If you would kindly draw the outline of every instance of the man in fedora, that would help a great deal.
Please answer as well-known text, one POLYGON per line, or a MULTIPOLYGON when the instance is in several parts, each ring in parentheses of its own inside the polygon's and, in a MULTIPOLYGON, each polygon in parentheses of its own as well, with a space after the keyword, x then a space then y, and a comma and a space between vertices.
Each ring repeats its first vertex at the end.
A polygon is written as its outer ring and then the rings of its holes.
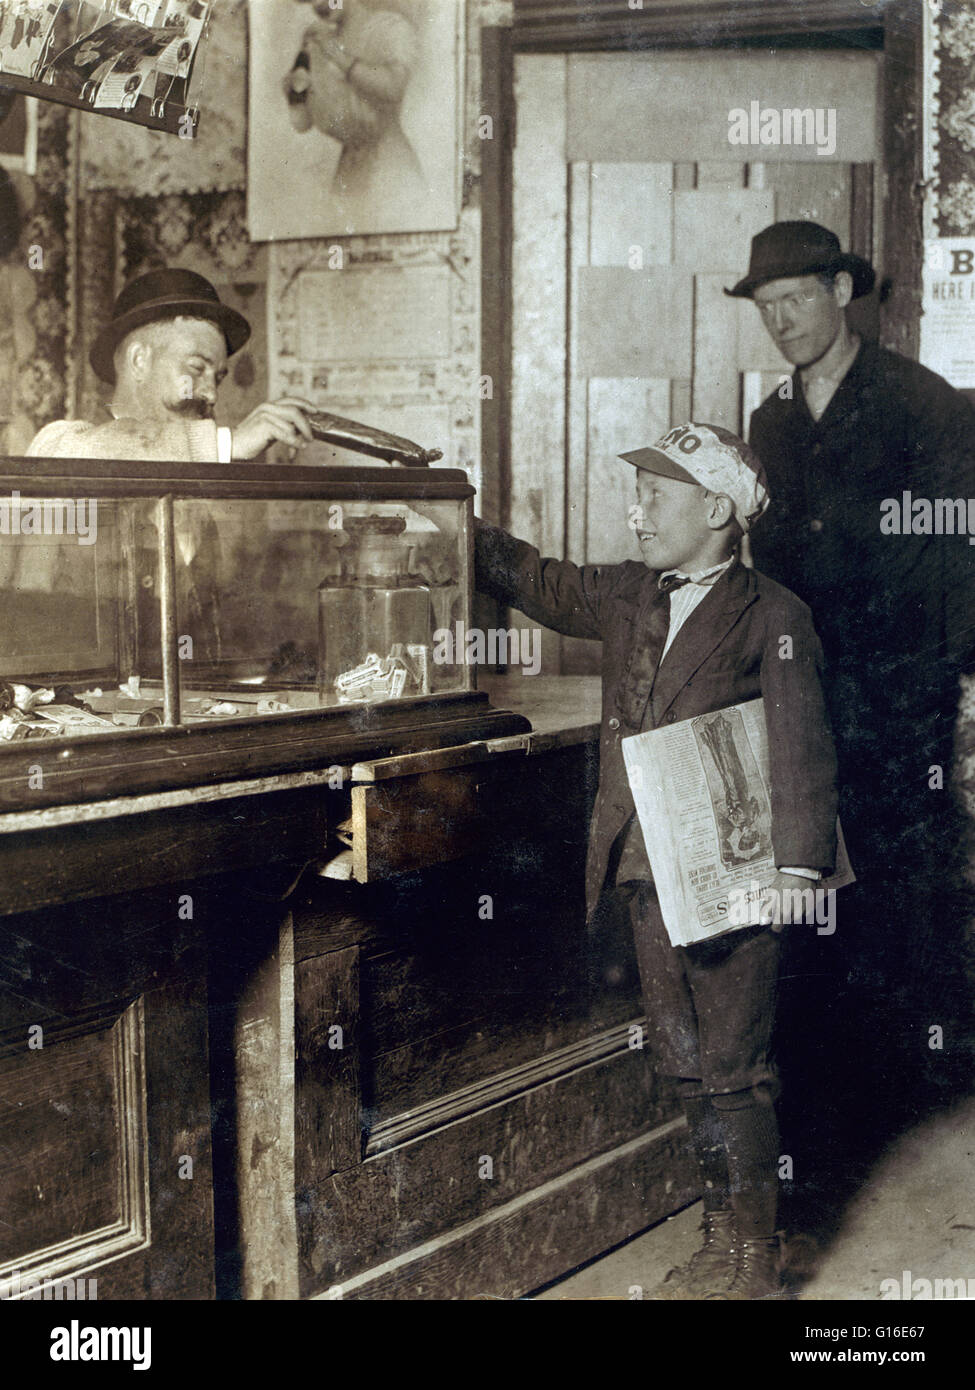
POLYGON ((228 359, 248 341, 251 326, 241 314, 221 302, 215 288, 204 277, 182 268, 151 270, 130 282, 116 299, 111 318, 97 336, 89 354, 92 368, 99 379, 113 386, 110 421, 99 425, 80 420, 59 420, 42 428, 27 450, 33 456, 222 462, 253 459, 275 440, 295 446, 312 438, 305 414, 313 406, 294 397, 261 404, 233 428, 215 426, 214 411, 219 385, 226 373, 228 359))
MULTIPOLYGON (((950 863, 960 836, 952 819, 949 778, 960 673, 972 667, 975 648, 975 552, 966 535, 930 535, 922 522, 905 534, 882 524, 889 499, 961 499, 975 495, 975 411, 967 399, 932 370, 856 335, 847 322, 846 307, 874 287, 874 269, 862 257, 842 252, 835 233, 810 221, 776 222, 753 238, 748 274, 726 294, 752 299, 778 349, 796 368, 751 416, 750 440, 765 468, 774 502, 751 539, 755 565, 809 603, 824 647, 827 690, 840 765, 841 813, 859 883, 844 903, 831 955, 843 986, 817 999, 810 986, 823 960, 795 969, 819 1044, 832 1036, 839 1064, 831 1085, 850 1072, 846 1060, 853 1052, 876 1063, 872 1094, 887 1115, 898 1098, 910 1102, 910 1078, 925 1060, 934 1069, 934 1083, 947 1085, 951 1059, 928 1050, 929 1029, 962 1008, 949 982, 963 980, 960 947, 964 906, 950 892, 950 863)), ((855 1109, 869 1128, 867 1088, 861 1087, 855 1109)))

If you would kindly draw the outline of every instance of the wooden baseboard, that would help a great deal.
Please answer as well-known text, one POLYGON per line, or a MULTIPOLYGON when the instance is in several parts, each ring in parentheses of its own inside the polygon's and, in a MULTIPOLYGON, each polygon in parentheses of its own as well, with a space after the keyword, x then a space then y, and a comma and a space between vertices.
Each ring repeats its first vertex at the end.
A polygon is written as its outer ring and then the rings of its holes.
POLYGON ((319 1299, 396 1300, 443 1300, 516 1299, 567 1273, 660 1220, 699 1195, 697 1169, 687 1149, 686 1125, 682 1119, 675 1119, 585 1163, 454 1230, 313 1296, 319 1299))

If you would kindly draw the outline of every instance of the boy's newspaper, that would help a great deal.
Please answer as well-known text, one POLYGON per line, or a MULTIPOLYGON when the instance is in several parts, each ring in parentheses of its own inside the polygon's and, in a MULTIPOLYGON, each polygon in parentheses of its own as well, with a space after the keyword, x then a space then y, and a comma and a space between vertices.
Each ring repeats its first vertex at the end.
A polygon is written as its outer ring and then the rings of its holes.
MULTIPOLYGON (((643 833, 663 918, 673 945, 688 945, 759 922, 759 899, 777 873, 772 851, 768 748, 763 702, 760 698, 622 739, 622 748, 628 776, 643 833)), ((854 881, 838 823, 837 870, 830 878, 808 883, 810 890, 833 890, 854 881)), ((803 920, 797 904, 791 920, 803 920)))

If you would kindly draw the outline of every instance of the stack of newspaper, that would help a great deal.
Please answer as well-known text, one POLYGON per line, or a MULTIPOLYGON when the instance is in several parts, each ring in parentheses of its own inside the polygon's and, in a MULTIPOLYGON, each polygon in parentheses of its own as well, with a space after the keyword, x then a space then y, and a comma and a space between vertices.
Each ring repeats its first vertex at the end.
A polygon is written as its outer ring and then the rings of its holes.
MULTIPOLYGON (((777 872, 772 851, 768 743, 763 701, 758 699, 622 739, 622 747, 628 776, 643 833, 662 915, 672 944, 687 946, 763 920, 764 897, 777 872)), ((836 871, 829 879, 810 884, 802 904, 854 881, 839 825, 836 871)))

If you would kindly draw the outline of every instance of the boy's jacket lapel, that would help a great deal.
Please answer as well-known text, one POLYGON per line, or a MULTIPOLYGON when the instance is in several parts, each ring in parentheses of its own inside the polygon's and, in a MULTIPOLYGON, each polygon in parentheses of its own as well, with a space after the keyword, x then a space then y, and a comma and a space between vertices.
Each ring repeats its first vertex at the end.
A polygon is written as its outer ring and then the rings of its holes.
POLYGON ((654 724, 659 724, 682 689, 739 620, 742 614, 757 597, 757 589, 752 572, 737 560, 715 583, 709 592, 683 624, 658 668, 651 695, 654 724))

